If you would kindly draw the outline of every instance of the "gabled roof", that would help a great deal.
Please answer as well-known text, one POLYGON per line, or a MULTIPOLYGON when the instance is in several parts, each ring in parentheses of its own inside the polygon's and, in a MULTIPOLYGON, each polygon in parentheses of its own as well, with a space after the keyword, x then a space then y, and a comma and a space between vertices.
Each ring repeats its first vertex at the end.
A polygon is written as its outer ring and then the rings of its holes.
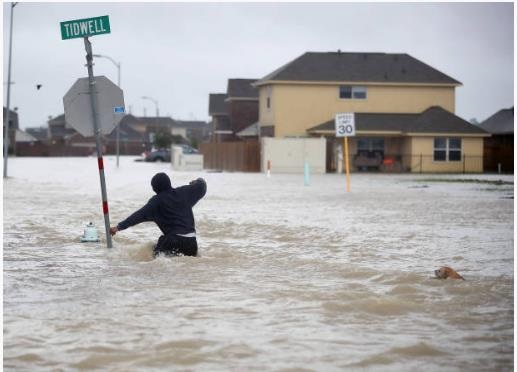
MULTIPOLYGON (((487 135, 487 132, 438 106, 433 106, 419 114, 370 113, 355 113, 355 122, 356 132, 393 132, 399 134, 449 134, 482 135, 487 135)), ((335 133, 335 127, 334 118, 329 121, 308 129, 307 132, 314 134, 319 133, 335 133)))
MULTIPOLYGON (((131 115, 127 115, 119 122, 119 139, 129 141, 139 141, 146 142, 146 135, 134 129, 131 125, 134 121, 135 117, 128 117, 131 115)), ((106 136, 108 139, 116 141, 117 131, 113 130, 110 134, 106 136)))
POLYGON ((170 117, 151 117, 147 116, 145 117, 137 117, 138 121, 142 124, 151 126, 166 127, 171 127, 174 125, 175 121, 170 117))
POLYGON ((479 126, 488 132, 494 134, 514 134, 514 107, 512 107, 508 109, 503 109, 491 116, 480 124, 479 126))
POLYGON ((248 98, 246 99, 258 99, 258 89, 251 84, 257 81, 257 79, 228 79, 227 92, 227 100, 248 98))
POLYGON ((227 109, 227 105, 225 101, 228 97, 227 94, 223 93, 212 93, 210 94, 209 95, 209 114, 210 116, 217 115, 227 115, 228 113, 227 109))
POLYGON ((27 133, 38 140, 42 141, 47 140, 48 136, 48 128, 42 127, 37 127, 33 128, 26 128, 25 131, 27 133))
POLYGON ((450 85, 462 85, 458 81, 407 54, 369 53, 348 53, 337 51, 339 52, 308 52, 274 71, 257 82, 256 85, 261 85, 273 81, 333 82, 395 83, 445 84, 450 85))
POLYGON ((192 121, 176 120, 175 123, 174 127, 178 128, 197 129, 203 129, 208 128, 208 123, 204 121, 192 121))
POLYGON ((254 137, 259 135, 259 123, 257 122, 255 122, 242 130, 236 133, 237 136, 240 137, 254 137))
POLYGON ((27 132, 19 129, 16 129, 15 136, 15 140, 17 143, 22 142, 34 142, 38 140, 33 136, 27 132))

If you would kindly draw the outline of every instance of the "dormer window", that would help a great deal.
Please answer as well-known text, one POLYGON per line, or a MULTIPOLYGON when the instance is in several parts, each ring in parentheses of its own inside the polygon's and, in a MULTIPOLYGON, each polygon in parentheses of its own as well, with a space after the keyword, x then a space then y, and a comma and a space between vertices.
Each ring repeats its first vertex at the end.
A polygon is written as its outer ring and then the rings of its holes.
POLYGON ((367 91, 366 87, 362 86, 343 85, 339 87, 339 95, 340 99, 366 99, 367 97, 367 91))

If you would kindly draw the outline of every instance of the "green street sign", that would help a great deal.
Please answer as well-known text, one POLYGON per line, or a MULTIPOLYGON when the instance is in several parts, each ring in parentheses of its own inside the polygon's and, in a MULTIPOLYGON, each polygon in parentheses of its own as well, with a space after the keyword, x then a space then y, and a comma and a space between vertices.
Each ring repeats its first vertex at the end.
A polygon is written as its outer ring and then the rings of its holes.
POLYGON ((110 33, 109 15, 97 17, 60 22, 62 40, 87 37, 102 34, 110 33))

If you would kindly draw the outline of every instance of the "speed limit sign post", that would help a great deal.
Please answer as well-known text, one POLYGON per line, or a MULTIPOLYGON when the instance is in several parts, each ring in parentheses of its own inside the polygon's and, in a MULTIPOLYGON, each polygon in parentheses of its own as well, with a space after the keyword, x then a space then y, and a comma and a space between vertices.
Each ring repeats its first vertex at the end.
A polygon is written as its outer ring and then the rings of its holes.
POLYGON ((349 158, 348 141, 348 137, 355 136, 355 117, 354 113, 339 113, 335 115, 335 125, 336 137, 344 137, 344 150, 345 156, 344 156, 347 185, 347 192, 350 192, 350 179, 349 158))

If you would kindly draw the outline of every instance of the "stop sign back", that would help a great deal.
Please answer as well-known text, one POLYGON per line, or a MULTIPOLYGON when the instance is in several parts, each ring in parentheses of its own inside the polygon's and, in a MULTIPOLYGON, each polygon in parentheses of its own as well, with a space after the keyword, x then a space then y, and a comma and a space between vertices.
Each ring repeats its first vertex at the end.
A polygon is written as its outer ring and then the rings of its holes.
MULTIPOLYGON (((72 86, 63 98, 66 123, 78 132, 85 137, 94 136, 94 131, 93 120, 89 89, 89 82, 88 78, 79 78, 72 86)), ((97 101, 98 121, 100 132, 105 135, 110 134, 124 116, 124 103, 123 92, 119 87, 104 76, 96 76, 95 80, 94 93, 96 97, 97 101)))

